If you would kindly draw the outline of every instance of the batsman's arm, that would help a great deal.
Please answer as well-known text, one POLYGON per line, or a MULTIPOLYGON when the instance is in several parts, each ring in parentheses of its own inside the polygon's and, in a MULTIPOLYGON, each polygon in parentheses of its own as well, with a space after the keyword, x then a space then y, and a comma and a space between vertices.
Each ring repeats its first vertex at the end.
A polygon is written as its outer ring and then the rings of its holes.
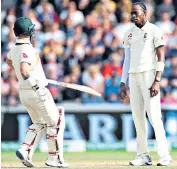
POLYGON ((28 83, 32 89, 36 90, 35 91, 39 89, 39 85, 38 87, 36 80, 30 76, 30 63, 25 62, 21 62, 20 65, 20 71, 23 78, 27 83, 28 81, 28 83))
POLYGON ((30 76, 30 64, 26 62, 21 62, 20 65, 20 72, 24 80, 28 79, 30 76))
POLYGON ((20 71, 22 76, 24 80, 25 81, 29 84, 31 88, 35 91, 40 101, 42 101, 42 102, 46 100, 46 92, 45 88, 40 88, 37 83, 35 79, 31 76, 30 75, 30 64, 26 62, 21 62, 20 65, 20 71))
POLYGON ((30 87, 34 90, 38 90, 39 88, 36 81, 33 77, 30 76, 30 69, 32 62, 31 56, 32 52, 30 51, 33 49, 29 48, 25 48, 26 51, 22 51, 22 53, 20 57, 20 72, 24 80, 24 82, 25 80, 27 84, 31 86, 30 87))
POLYGON ((20 65, 20 71, 22 76, 24 80, 28 82, 28 83, 32 88, 38 90, 36 89, 40 89, 39 88, 35 80, 31 77, 30 76, 30 63, 25 62, 21 62, 20 65))
POLYGON ((6 59, 6 62, 10 68, 14 69, 13 64, 12 66, 12 61, 10 59, 6 59))

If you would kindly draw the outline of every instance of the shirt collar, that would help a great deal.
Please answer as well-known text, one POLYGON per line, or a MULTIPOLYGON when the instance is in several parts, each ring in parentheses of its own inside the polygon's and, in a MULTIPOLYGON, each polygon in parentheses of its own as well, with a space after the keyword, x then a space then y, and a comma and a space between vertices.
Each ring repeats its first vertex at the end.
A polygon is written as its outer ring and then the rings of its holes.
POLYGON ((143 30, 147 30, 149 25, 149 21, 147 20, 145 24, 141 29, 143 30))
POLYGON ((16 43, 27 43, 31 44, 29 39, 27 38, 23 39, 16 39, 16 43))

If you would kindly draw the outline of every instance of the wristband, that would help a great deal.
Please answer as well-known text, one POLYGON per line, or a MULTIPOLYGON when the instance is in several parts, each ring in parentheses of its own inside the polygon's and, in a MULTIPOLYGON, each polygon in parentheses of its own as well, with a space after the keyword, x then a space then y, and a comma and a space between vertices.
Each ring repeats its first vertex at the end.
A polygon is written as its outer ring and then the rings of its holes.
POLYGON ((156 72, 157 71, 163 72, 164 68, 164 65, 166 65, 162 62, 157 62, 156 68, 156 72))
POLYGON ((161 78, 160 77, 156 77, 155 80, 156 82, 160 82, 161 80, 161 78))

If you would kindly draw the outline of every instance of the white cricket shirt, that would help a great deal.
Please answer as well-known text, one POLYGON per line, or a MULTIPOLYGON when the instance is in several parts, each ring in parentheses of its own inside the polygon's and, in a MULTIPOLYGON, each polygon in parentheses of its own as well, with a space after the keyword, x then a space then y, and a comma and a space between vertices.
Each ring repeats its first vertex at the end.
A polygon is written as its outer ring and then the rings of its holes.
POLYGON ((129 73, 135 73, 147 71, 156 68, 157 60, 156 51, 155 49, 159 46, 164 45, 163 36, 163 34, 159 27, 147 21, 146 23, 141 29, 136 26, 134 26, 127 31, 124 35, 124 41, 123 43, 125 48, 130 48, 130 66, 129 73))
POLYGON ((12 64, 15 70, 17 78, 18 78, 20 88, 29 88, 30 86, 23 78, 20 71, 20 63, 22 62, 26 62, 30 64, 30 76, 31 76, 36 80, 37 84, 41 87, 47 86, 48 84, 47 80, 44 73, 39 56, 35 49, 30 42, 30 40, 28 39, 17 39, 16 41, 16 45, 15 44, 13 46, 7 56, 8 59, 12 61, 12 64), (20 44, 21 45, 17 45, 18 44, 20 44), (21 43, 26 43, 24 44, 21 43))

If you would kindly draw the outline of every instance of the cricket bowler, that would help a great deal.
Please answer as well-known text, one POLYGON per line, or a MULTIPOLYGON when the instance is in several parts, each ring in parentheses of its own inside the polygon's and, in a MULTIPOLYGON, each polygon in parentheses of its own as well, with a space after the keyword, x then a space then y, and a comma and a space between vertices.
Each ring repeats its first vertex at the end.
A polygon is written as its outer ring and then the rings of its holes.
POLYGON ((131 15, 135 25, 127 31, 124 35, 124 41, 125 57, 123 66, 123 70, 120 87, 120 91, 119 95, 123 101, 125 99, 129 96, 126 89, 126 83, 129 74, 130 101, 132 112, 133 117, 136 130, 137 142, 137 156, 135 160, 129 162, 130 165, 137 166, 148 165, 152 165, 152 160, 148 153, 147 142, 146 112, 155 132, 155 136, 157 141, 158 154, 160 159, 157 164, 157 166, 165 166, 170 164, 172 160, 168 149, 168 145, 162 120, 160 98, 160 82, 161 78, 164 68, 164 44, 162 30, 161 32, 160 28, 153 24, 148 21, 146 16, 147 12, 146 7, 143 3, 137 2, 132 5, 131 15))
POLYGON ((30 42, 33 34, 35 30, 35 26, 29 18, 25 17, 21 17, 16 20, 14 27, 14 32, 17 38, 15 43, 11 49, 7 56, 7 64, 14 69, 19 83, 19 93, 21 102, 27 110, 32 121, 32 124, 29 128, 26 134, 24 141, 21 146, 16 152, 17 156, 26 167, 33 167, 32 157, 36 147, 44 134, 46 135, 48 147, 48 157, 45 164, 51 167, 61 167, 66 168, 70 165, 64 162, 63 153, 63 136, 65 124, 64 113, 64 108, 62 107, 57 108, 55 104, 52 96, 50 92, 46 87, 48 84, 41 63, 39 56, 35 49, 30 42))

